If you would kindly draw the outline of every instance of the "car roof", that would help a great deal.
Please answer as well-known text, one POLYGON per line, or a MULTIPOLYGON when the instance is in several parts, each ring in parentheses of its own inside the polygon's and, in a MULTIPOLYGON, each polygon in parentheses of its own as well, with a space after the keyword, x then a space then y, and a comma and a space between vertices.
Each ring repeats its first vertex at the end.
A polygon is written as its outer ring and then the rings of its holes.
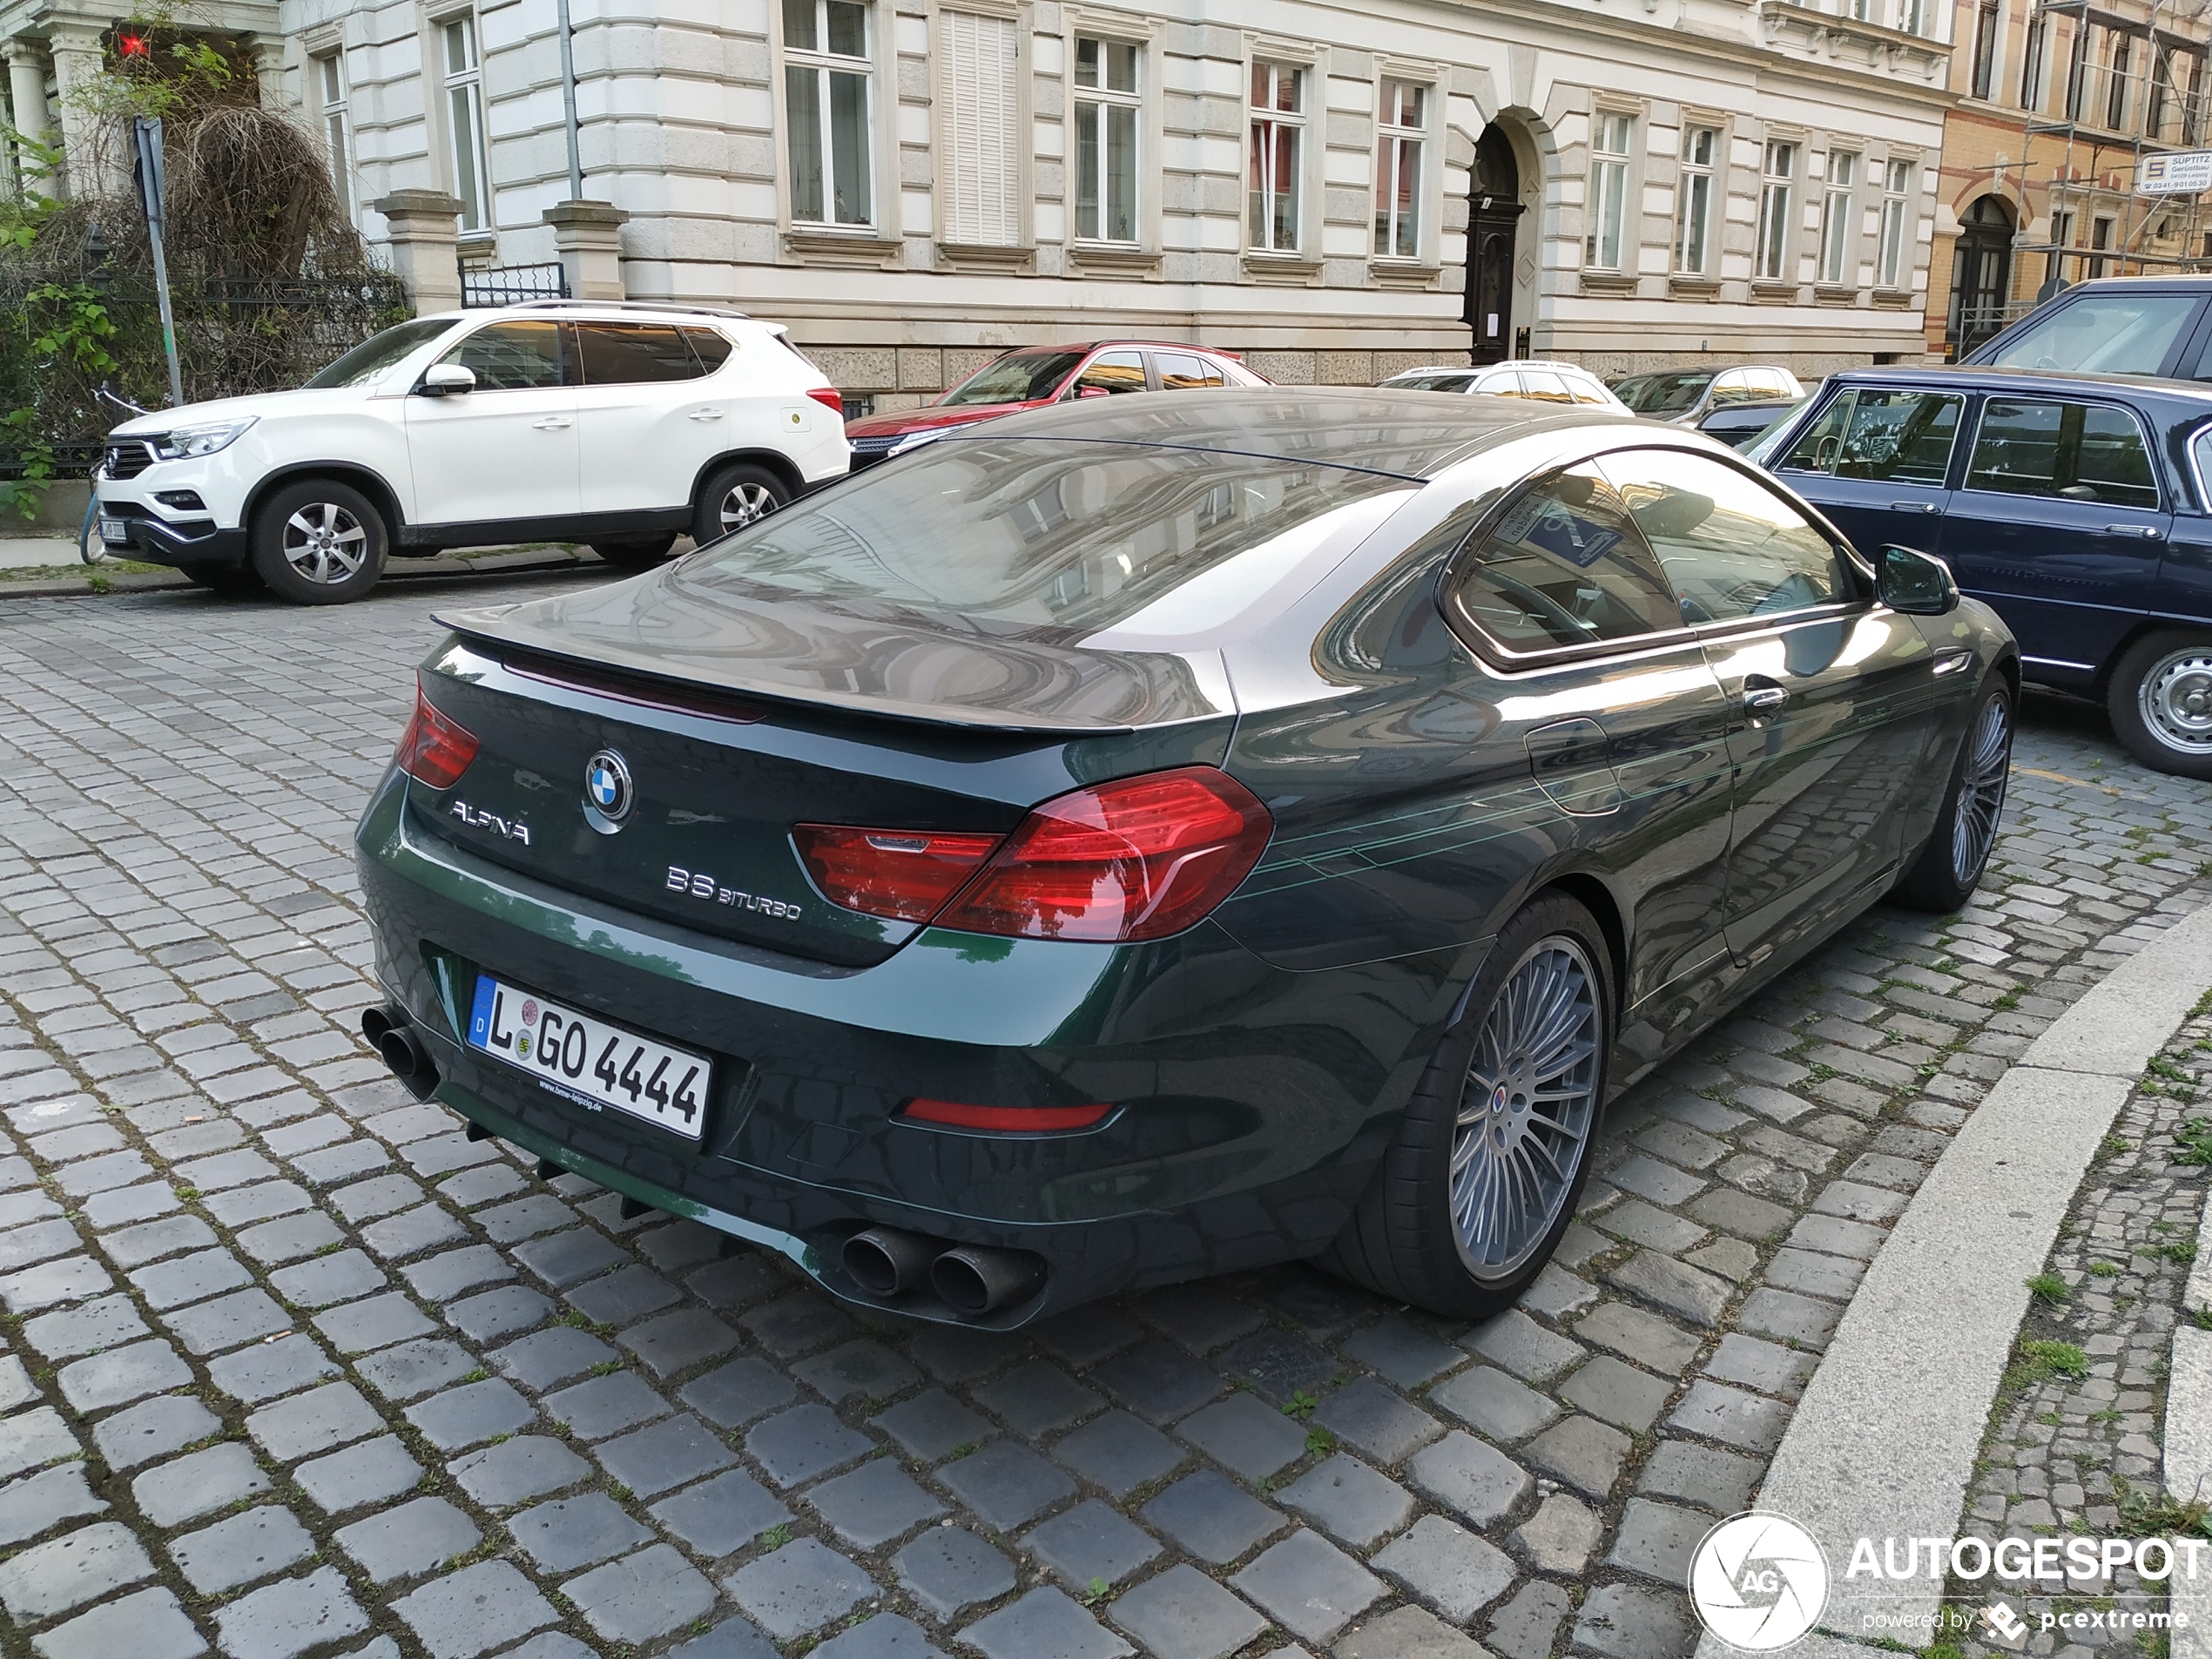
POLYGON ((1994 367, 1894 367, 1840 371, 1828 377, 1831 384, 1838 386, 1909 384, 1985 390, 1998 388, 2060 394, 2089 392, 2125 398, 2130 396, 2179 401, 2212 411, 2212 386, 2202 382, 2146 376, 1994 367))
POLYGON ((1114 399, 1056 405, 961 428, 941 442, 1055 439, 1165 446, 1254 455, 1387 473, 1424 482, 1462 460, 1533 432, 1579 425, 1622 425, 1634 420, 1617 410, 1593 405, 1567 407, 1369 388, 1238 387, 1192 395, 1181 392, 1126 395, 1114 399))
POLYGON ((1237 354, 1223 348, 1207 347, 1184 341, 1143 338, 1109 338, 1092 341, 1024 346, 1008 348, 1000 354, 1000 357, 1050 352, 1082 352, 1111 347, 1159 349, 1196 352, 1238 361, 1237 354))
MULTIPOLYGON (((572 320, 635 320, 643 318, 688 319, 703 323, 740 321, 762 322, 747 313, 734 308, 709 304, 608 300, 586 300, 550 299, 519 301, 498 306, 472 307, 435 314, 426 319, 449 321, 521 316, 541 317, 550 312, 572 320)), ((781 327, 763 322, 763 327, 781 327)))

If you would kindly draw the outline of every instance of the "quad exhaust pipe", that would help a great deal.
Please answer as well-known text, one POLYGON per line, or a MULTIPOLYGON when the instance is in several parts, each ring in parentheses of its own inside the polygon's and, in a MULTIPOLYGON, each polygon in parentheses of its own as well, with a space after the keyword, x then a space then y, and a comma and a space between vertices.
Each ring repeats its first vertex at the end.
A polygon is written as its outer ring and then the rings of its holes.
POLYGON ((361 1017, 362 1035, 379 1054, 396 1078, 417 1100, 428 1100, 438 1087, 440 1076, 434 1059, 414 1031, 408 1016, 402 1008, 389 1004, 366 1008, 361 1017))
POLYGON ((1045 1278, 1044 1263, 1030 1252, 975 1245, 948 1246, 943 1241, 900 1229, 877 1225, 851 1237, 842 1248, 841 1261, 845 1272, 869 1295, 889 1299, 926 1285, 956 1313, 967 1318, 980 1318, 1034 1292, 1045 1278))

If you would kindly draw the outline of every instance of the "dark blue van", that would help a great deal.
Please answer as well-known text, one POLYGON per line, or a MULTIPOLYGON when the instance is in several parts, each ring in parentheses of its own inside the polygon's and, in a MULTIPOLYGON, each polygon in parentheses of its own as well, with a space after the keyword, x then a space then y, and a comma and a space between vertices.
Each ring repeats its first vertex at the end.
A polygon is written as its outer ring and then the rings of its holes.
POLYGON ((2141 761, 2161 771, 2212 779, 2212 512, 2205 482, 2212 469, 2212 386, 2113 375, 2065 374, 1994 368, 1857 370, 1830 378, 1817 401, 1759 457, 1869 553, 1890 543, 1943 557, 1964 591, 1993 605, 2018 637, 2028 679, 2105 699, 2119 738, 2141 761))

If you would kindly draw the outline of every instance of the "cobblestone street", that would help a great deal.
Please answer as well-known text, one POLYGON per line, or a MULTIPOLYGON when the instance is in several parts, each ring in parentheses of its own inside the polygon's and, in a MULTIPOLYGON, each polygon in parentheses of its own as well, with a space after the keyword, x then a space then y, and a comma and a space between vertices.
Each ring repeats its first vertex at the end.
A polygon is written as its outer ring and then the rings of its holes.
MULTIPOLYGON (((440 636, 431 609, 561 591, 553 582, 407 586, 339 611, 226 604, 194 593, 16 602, 0 618, 0 1595, 6 1651, 56 1659, 285 1659, 313 1652, 529 1659, 671 1651, 690 1659, 1085 1659, 1338 1654, 1345 1659, 1675 1659, 1696 1645, 1683 1570, 1712 1521, 1746 1507, 1844 1306, 1912 1191, 2010 1059, 2108 968, 2212 894, 2212 789, 2135 767, 2094 709, 2032 694, 1993 873, 1971 909, 1945 920, 1880 908, 1614 1106, 1583 1212, 1521 1309, 1474 1327, 1432 1321, 1302 1267, 1197 1283, 1087 1308, 1009 1338, 862 1317, 810 1287, 786 1263, 535 1168, 392 1083, 356 1034, 374 988, 348 836, 412 704, 411 666, 440 636)), ((2142 1230, 2201 1199, 2201 1180, 2062 1243, 2073 1305, 2166 1271, 2136 1251, 2142 1230)), ((2107 1396, 2081 1387, 2017 1406, 2060 1417, 2040 1438, 2087 1433, 2107 1396)), ((2006 1500, 2109 1503, 2052 1465, 2047 1489, 1989 1485, 2006 1500)), ((2135 1362, 2126 1321, 2089 1342, 2101 1379, 2135 1362)), ((2128 1371, 2107 1380, 2125 1457, 2138 1383, 2128 1371)), ((2161 1132, 2137 1102, 2120 1130, 2131 1144, 2161 1132)))

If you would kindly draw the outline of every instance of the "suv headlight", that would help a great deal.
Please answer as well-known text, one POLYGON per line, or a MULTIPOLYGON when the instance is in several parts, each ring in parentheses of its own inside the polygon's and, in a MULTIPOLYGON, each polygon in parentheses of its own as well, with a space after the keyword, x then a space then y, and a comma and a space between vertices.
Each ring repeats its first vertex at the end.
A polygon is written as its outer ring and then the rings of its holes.
POLYGON ((212 454, 229 445, 257 422, 258 417, 250 416, 231 421, 179 428, 149 440, 158 458, 164 460, 193 458, 212 454))

